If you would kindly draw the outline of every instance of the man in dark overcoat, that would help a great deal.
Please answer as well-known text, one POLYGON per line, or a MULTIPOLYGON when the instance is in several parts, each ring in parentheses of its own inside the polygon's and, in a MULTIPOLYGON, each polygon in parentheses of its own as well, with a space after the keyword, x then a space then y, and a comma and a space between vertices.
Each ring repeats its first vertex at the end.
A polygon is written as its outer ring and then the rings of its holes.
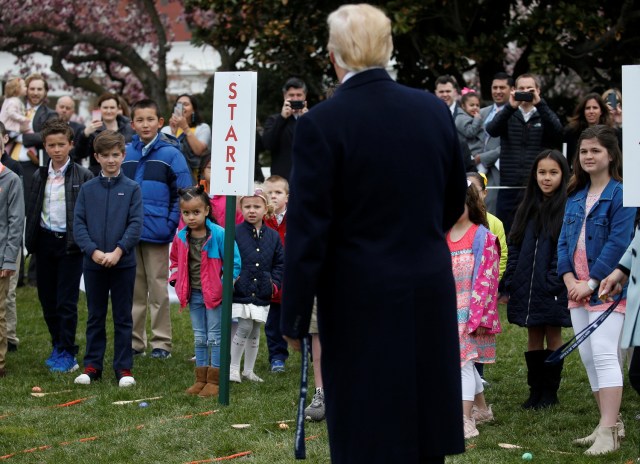
POLYGON ((456 293, 445 234, 463 212, 467 184, 456 129, 447 106, 430 93, 398 85, 385 71, 392 49, 390 20, 376 7, 363 4, 342 6, 329 16, 329 54, 341 84, 334 96, 300 117, 294 139, 290 202, 288 206, 284 289, 281 325, 283 335, 295 349, 307 334, 314 297, 317 293, 327 420, 332 463, 444 463, 444 455, 464 452, 459 346, 456 312, 456 293))

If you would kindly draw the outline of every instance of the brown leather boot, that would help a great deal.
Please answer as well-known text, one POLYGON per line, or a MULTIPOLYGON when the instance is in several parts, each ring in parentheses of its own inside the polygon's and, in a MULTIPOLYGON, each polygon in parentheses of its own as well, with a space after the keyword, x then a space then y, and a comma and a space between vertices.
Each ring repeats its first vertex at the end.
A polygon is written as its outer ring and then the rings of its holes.
POLYGON ((188 394, 193 395, 197 395, 200 393, 207 383, 207 372, 209 368, 206 366, 201 367, 195 367, 196 382, 184 392, 188 394))
POLYGON ((206 376, 207 383, 197 396, 201 397, 208 397, 218 395, 219 391, 219 368, 209 367, 208 368, 206 376))

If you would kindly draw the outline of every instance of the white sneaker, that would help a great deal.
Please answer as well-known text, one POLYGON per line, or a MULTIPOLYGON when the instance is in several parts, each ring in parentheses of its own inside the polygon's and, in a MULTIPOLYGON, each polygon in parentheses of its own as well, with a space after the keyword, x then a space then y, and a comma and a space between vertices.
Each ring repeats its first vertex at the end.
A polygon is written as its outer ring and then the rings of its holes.
POLYGON ((91 379, 88 375, 83 373, 84 374, 82 374, 75 378, 74 383, 77 384, 88 385, 91 383, 91 379))
POLYGON ((264 382, 262 378, 258 377, 253 371, 246 371, 242 374, 245 379, 256 382, 264 382))
POLYGON ((127 387, 134 386, 136 383, 134 377, 130 376, 122 376, 124 377, 120 378, 119 383, 118 382, 119 387, 127 387))
POLYGON ((229 380, 232 382, 241 383, 242 380, 241 379, 239 370, 235 369, 230 369, 230 373, 229 380))

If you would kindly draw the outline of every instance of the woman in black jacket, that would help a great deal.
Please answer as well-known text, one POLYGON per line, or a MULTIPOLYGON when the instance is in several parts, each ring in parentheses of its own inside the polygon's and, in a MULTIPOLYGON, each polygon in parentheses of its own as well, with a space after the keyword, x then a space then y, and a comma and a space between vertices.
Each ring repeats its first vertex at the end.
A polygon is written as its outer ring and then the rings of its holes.
POLYGON ((504 278, 505 287, 510 297, 507 309, 508 321, 528 329, 528 348, 525 354, 528 371, 529 397, 521 407, 528 409, 539 409, 558 403, 557 395, 563 364, 547 365, 545 360, 551 352, 562 345, 561 328, 572 326, 567 305, 566 289, 562 280, 557 274, 557 243, 562 224, 567 195, 566 190, 569 173, 567 162, 560 152, 553 150, 545 150, 534 160, 524 198, 517 210, 508 243, 508 260, 504 278), (547 350, 543 346, 546 338, 547 350))

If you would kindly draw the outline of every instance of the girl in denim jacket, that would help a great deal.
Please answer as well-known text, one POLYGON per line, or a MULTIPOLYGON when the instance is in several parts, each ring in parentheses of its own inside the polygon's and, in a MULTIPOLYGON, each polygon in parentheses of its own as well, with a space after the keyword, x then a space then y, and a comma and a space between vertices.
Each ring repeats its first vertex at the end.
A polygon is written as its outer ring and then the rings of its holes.
MULTIPOLYGON (((621 168, 621 155, 615 131, 608 126, 596 125, 583 130, 578 142, 578 152, 574 160, 574 174, 569 183, 565 215, 558 245, 558 275, 562 277, 567 288, 572 324, 576 334, 596 319, 607 307, 598 297, 597 290, 600 282, 615 269, 631 240, 634 226, 635 208, 623 208, 621 168)), ((574 441, 578 444, 592 446, 584 453, 590 455, 603 454, 619 449, 618 437, 624 426, 618 416, 622 393, 622 374, 619 363, 618 350, 626 303, 624 298, 615 311, 579 348, 600 413, 599 424, 591 435, 574 441)))

